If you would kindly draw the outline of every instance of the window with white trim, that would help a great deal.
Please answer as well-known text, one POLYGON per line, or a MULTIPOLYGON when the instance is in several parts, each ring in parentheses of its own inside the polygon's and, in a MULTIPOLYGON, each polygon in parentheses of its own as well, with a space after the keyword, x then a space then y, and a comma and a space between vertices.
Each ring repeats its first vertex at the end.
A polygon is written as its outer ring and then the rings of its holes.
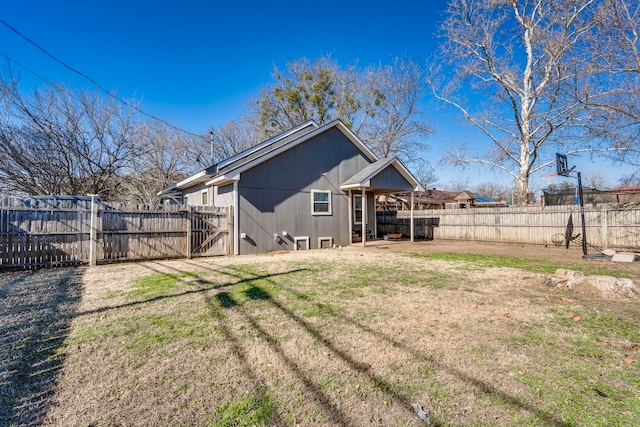
POLYGON ((353 200, 353 214, 354 224, 361 224, 362 222, 363 211, 362 206, 362 199, 363 201, 362 195, 354 195, 353 200))
POLYGON ((331 190, 311 190, 311 205, 312 215, 332 215, 331 196, 331 190))
POLYGON ((203 190, 201 193, 201 205, 204 206, 208 205, 208 190, 203 190))

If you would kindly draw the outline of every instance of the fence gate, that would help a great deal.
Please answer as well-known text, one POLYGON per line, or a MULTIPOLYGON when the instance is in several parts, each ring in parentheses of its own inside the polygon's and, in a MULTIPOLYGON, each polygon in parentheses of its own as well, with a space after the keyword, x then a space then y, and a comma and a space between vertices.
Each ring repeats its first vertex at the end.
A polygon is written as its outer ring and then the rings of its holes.
POLYGON ((229 239, 229 219, 228 210, 216 210, 206 211, 198 209, 190 212, 190 229, 188 235, 190 241, 187 243, 190 249, 190 257, 199 256, 228 255, 230 250, 229 239))

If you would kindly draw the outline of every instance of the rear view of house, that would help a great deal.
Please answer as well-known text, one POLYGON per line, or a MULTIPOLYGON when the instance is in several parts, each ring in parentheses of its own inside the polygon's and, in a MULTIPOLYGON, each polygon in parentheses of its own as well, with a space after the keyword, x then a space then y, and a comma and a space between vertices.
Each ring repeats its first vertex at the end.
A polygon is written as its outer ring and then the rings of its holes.
POLYGON ((281 250, 312 249, 337 245, 344 246, 358 241, 363 243, 376 236, 375 209, 375 195, 424 190, 397 158, 379 159, 340 120, 321 126, 312 121, 307 122, 223 161, 161 191, 159 195, 164 198, 191 205, 206 205, 231 208, 231 245, 233 254, 245 254, 281 250))

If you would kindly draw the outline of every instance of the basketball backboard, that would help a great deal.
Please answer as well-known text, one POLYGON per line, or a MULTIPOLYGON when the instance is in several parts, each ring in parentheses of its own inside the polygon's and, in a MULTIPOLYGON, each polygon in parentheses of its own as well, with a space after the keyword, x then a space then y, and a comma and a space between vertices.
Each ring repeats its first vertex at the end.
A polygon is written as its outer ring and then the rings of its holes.
POLYGON ((568 176, 572 169, 569 169, 568 165, 567 156, 563 154, 557 153, 556 154, 556 160, 557 174, 561 176, 568 176))

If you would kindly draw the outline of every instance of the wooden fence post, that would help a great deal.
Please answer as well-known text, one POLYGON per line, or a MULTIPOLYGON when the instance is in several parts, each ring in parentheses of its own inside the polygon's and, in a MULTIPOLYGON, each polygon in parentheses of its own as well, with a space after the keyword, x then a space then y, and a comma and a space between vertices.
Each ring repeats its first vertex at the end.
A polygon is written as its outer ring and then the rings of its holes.
POLYGON ((186 244, 187 248, 186 255, 187 259, 190 259, 192 256, 192 208, 191 206, 187 206, 187 216, 186 239, 186 244))
POLYGON ((601 213, 602 217, 601 221, 602 227, 602 245, 603 249, 607 249, 608 247, 608 232, 607 228, 608 224, 607 225, 608 217, 608 204, 604 204, 602 208, 602 212, 601 213))
POLYGON ((96 194, 90 194, 91 198, 91 205, 90 228, 90 254, 89 265, 94 267, 97 263, 97 204, 95 200, 96 194))

